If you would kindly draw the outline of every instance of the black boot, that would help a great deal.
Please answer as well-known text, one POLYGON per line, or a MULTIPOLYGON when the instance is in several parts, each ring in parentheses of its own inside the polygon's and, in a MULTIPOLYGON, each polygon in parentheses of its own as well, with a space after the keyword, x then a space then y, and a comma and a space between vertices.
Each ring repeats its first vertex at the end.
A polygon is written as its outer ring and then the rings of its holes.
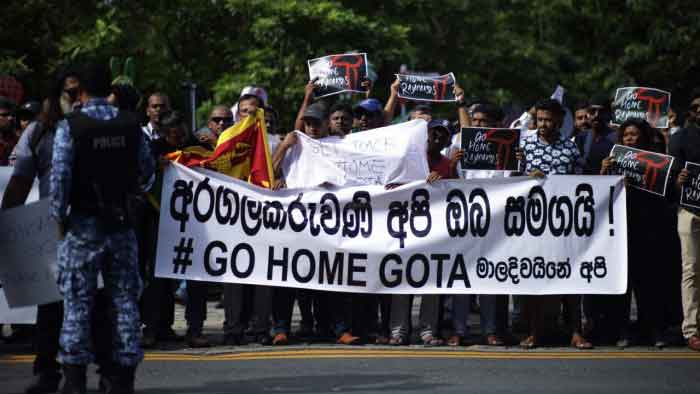
POLYGON ((62 394, 86 394, 86 366, 80 365, 63 364, 63 369, 65 378, 65 382, 62 390, 62 394))
POLYGON ((117 366, 113 366, 112 370, 113 372, 109 379, 111 385, 106 392, 106 394, 134 394, 134 384, 136 367, 117 366))
POLYGON ((50 372, 43 372, 38 374, 36 379, 25 391, 26 394, 33 394, 54 393, 58 391, 59 385, 62 377, 60 373, 56 371, 52 371, 50 372))

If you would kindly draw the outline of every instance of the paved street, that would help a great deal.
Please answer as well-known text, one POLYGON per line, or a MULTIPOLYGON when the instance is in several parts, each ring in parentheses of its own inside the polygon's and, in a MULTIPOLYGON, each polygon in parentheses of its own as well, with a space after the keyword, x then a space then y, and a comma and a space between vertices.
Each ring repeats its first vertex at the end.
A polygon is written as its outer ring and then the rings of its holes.
MULTIPOLYGON (((234 347, 215 346, 207 349, 188 349, 181 343, 170 343, 146 354, 146 359, 138 371, 137 386, 141 393, 169 394, 182 393, 326 393, 504 393, 700 393, 700 353, 692 352, 683 347, 671 347, 660 351, 649 347, 635 347, 622 351, 609 347, 598 347, 592 351, 581 352, 568 348, 551 347, 525 351, 513 346, 497 350, 477 345, 459 348, 410 346, 401 348, 371 345, 352 347, 301 344, 285 347, 264 347, 257 345, 234 347)), ((0 393, 21 393, 31 379, 31 362, 33 358, 27 345, 0 345, 0 393)), ((212 342, 217 343, 221 336, 222 311, 210 303, 206 331, 212 342)), ((175 329, 182 334, 185 327, 182 317, 183 307, 177 306, 175 329)), ((95 375, 91 374, 89 384, 95 390, 98 384, 95 375)), ((478 321, 477 315, 472 315, 474 326, 478 321)), ((300 318, 296 310, 295 323, 300 318)))
MULTIPOLYGON (((336 347, 316 348, 267 348, 249 352, 211 354, 207 356, 187 354, 149 354, 139 371, 137 381, 139 392, 160 394, 189 393, 417 393, 568 393, 700 393, 700 355, 696 353, 672 351, 648 353, 633 351, 611 353, 598 351, 586 353, 541 351, 519 352, 484 352, 417 349, 393 350, 379 348, 341 349, 336 347)), ((28 381, 31 367, 27 359, 17 358, 13 361, 4 360, 0 365, 0 393, 20 393, 28 381)), ((92 375, 89 385, 94 388, 98 382, 92 375)))

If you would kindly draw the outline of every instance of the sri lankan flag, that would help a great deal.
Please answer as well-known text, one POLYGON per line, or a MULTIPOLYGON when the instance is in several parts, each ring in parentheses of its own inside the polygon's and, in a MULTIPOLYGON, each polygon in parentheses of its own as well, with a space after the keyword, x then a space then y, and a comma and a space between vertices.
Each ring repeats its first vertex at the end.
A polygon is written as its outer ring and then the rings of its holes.
POLYGON ((181 151, 171 153, 167 158, 190 167, 201 166, 262 187, 270 188, 274 181, 265 120, 263 109, 258 109, 255 115, 246 117, 233 126, 225 130, 218 138, 216 147, 213 152, 200 147, 191 147, 181 151))

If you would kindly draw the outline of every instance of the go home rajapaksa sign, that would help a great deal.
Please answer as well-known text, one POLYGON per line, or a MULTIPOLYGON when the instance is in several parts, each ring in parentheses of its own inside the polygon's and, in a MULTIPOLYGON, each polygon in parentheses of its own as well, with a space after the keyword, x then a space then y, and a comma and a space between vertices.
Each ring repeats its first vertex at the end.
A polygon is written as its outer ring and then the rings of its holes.
POLYGON ((361 85, 363 81, 367 79, 368 72, 367 67, 367 58, 366 53, 349 53, 345 54, 331 55, 319 58, 308 60, 309 75, 311 80, 316 84, 315 94, 317 98, 324 97, 344 92, 364 92, 365 90, 361 85))
POLYGON ((624 175, 630 185, 637 188, 661 195, 665 195, 668 181, 674 158, 670 156, 654 152, 637 149, 621 145, 615 145, 612 150, 610 155, 614 157, 613 173, 616 174, 624 175))
POLYGON ((463 128, 461 131, 461 144, 464 154, 461 161, 461 165, 463 169, 487 170, 518 170, 518 163, 516 157, 516 151, 518 147, 520 134, 518 129, 491 128, 463 128))
POLYGON ((613 112, 613 124, 619 125, 629 119, 640 119, 648 121, 652 127, 661 128, 665 128, 669 127, 669 120, 668 116, 671 96, 669 92, 653 88, 639 87, 626 87, 617 89, 612 108, 613 112))
POLYGON ((445 75, 439 76, 408 75, 396 74, 399 83, 398 96, 401 98, 419 101, 444 102, 453 102, 456 100, 454 94, 454 89, 456 81, 453 72, 445 75))

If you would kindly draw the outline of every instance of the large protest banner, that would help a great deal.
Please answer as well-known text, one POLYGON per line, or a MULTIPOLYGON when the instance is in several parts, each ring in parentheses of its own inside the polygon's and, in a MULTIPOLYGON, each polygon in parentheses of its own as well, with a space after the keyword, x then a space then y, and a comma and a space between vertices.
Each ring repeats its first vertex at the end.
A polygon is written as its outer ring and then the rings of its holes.
POLYGON ((343 138, 331 137, 315 140, 297 131, 298 142, 288 152, 282 166, 287 186, 291 188, 316 186, 325 183, 342 186, 398 183, 426 179, 429 173, 429 168, 426 157, 427 143, 427 123, 421 119, 395 125, 351 134, 343 138))
POLYGON ((688 180, 683 186, 681 194, 680 204, 689 207, 700 208, 700 164, 691 162, 686 162, 685 167, 688 171, 689 175, 688 180))
POLYGON ((409 75, 396 74, 399 84, 398 94, 399 98, 417 101, 444 102, 455 102, 454 89, 456 82, 453 72, 448 74, 439 76, 409 75))
POLYGON ((205 170, 194 170, 175 164, 165 169, 157 253, 156 277, 367 293, 577 294, 621 294, 627 290, 627 256, 625 195, 621 176, 551 176, 545 179, 522 177, 465 181, 442 181, 430 186, 420 180, 388 191, 382 186, 336 187, 270 191, 205 170))
POLYGON ((57 301, 62 299, 56 284, 57 233, 55 221, 49 216, 49 199, 44 199, 39 201, 7 210, 0 214, 0 248, 0 282, 3 286, 9 306, 13 308, 25 306, 42 304, 57 301))
POLYGON ((652 127, 661 128, 665 128, 669 127, 669 120, 668 116, 671 96, 669 92, 658 89, 642 87, 626 87, 617 89, 612 107, 613 113, 612 124, 619 125, 629 119, 640 119, 648 121, 652 127))
POLYGON ((629 147, 622 145, 614 145, 610 155, 614 158, 613 171, 615 174, 624 175, 631 186, 657 194, 665 196, 669 177, 674 158, 668 155, 629 147))
POLYGON ((368 65, 366 53, 347 53, 345 54, 331 55, 309 60, 308 64, 310 80, 314 81, 317 86, 315 93, 316 98, 320 98, 344 92, 363 92, 366 90, 360 85, 368 77, 368 65))
POLYGON ((461 169, 489 170, 518 170, 518 162, 516 158, 516 152, 519 146, 520 138, 520 131, 516 129, 492 128, 468 128, 462 128, 461 133, 461 148, 465 151, 461 161, 461 169))

